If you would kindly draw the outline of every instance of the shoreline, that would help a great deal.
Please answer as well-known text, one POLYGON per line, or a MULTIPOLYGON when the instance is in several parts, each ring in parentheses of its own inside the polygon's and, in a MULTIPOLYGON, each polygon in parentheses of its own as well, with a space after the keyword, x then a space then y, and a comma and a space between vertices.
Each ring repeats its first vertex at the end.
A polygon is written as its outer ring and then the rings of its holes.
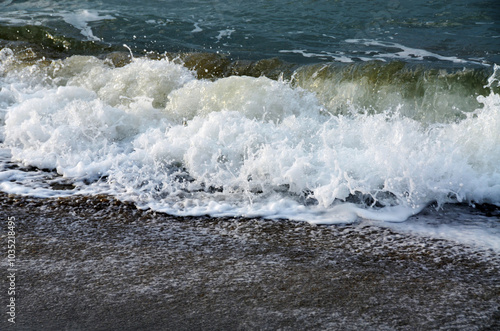
MULTIPOLYGON (((161 330, 276 330, 370 329, 381 330, 494 330, 500 328, 500 257, 495 253, 459 245, 445 240, 419 237, 366 223, 337 226, 321 226, 298 222, 234 218, 178 217, 137 209, 132 205, 104 196, 39 199, 0 193, 2 221, 14 217, 16 224, 16 324, 8 323, 4 312, 0 325, 4 330, 131 330, 138 329, 161 330)), ((6 247, 7 231, 1 231, 2 243, 6 247)), ((2 259, 1 268, 6 272, 8 260, 2 259)), ((8 291, 6 279, 2 284, 2 292, 8 291)))

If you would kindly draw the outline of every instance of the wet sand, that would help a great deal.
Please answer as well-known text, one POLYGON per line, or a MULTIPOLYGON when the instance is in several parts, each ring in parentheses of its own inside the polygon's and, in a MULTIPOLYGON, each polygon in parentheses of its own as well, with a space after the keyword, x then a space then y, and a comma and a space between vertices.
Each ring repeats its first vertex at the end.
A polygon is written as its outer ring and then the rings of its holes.
MULTIPOLYGON (((457 245, 448 241, 417 237, 367 223, 339 226, 318 226, 295 222, 252 219, 195 217, 174 217, 150 211, 137 210, 132 204, 122 203, 105 196, 50 199, 27 198, 0 193, 1 240, 3 249, 7 249, 7 218, 16 217, 16 324, 8 323, 6 313, 8 280, 4 276, 0 286, 3 309, 0 330, 459 330, 500 330, 500 258, 495 252, 457 245)), ((7 275, 7 260, 1 259, 2 274, 7 275)))

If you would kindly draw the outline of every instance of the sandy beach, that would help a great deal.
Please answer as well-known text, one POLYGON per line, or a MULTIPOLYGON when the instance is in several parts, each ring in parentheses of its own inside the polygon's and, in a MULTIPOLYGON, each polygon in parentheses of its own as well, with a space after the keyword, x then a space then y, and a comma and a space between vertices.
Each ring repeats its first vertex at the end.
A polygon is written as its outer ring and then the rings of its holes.
MULTIPOLYGON (((8 279, 2 282, 2 330, 304 330, 496 330, 500 327, 500 307, 499 256, 493 252, 458 246, 447 241, 404 235, 382 227, 360 223, 342 226, 318 226, 295 222, 255 219, 194 217, 182 218, 136 209, 132 204, 122 203, 106 196, 47 199, 26 198, 1 193, 2 247, 7 245, 6 219, 15 219, 16 233, 15 324, 10 322, 6 313, 8 279)), ((4 257, 1 265, 5 276, 8 265, 4 257)))

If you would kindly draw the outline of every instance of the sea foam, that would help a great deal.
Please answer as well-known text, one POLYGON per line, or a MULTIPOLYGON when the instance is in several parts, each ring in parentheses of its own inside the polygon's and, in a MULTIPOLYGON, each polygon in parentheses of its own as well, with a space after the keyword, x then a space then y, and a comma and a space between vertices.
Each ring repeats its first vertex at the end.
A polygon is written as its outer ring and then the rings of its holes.
MULTIPOLYGON (((17 163, 45 169, 53 169, 65 180, 74 180, 76 188, 71 193, 107 193, 134 202, 139 206, 181 215, 256 216, 302 220, 317 223, 352 222, 359 218, 393 221, 403 221, 432 202, 440 205, 451 202, 488 203, 500 205, 500 175, 498 164, 500 157, 500 95, 492 93, 477 97, 478 109, 470 109, 460 120, 426 123, 397 112, 398 103, 374 113, 352 107, 351 113, 339 114, 312 89, 303 88, 283 80, 235 76, 211 80, 201 80, 183 66, 167 60, 135 59, 125 67, 115 67, 109 62, 92 57, 75 56, 63 60, 20 67, 11 64, 13 55, 4 50, 2 54, 2 95, 7 96, 2 103, 3 146, 17 163)), ((3 176, 2 191, 20 190, 6 181, 13 177, 3 176)))

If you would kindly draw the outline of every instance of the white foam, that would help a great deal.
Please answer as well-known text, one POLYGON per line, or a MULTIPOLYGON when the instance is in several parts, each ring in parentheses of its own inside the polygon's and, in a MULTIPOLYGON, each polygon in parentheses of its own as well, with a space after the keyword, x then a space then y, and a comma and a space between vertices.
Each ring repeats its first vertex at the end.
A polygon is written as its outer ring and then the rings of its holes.
MULTIPOLYGON (((279 53, 289 53, 300 54, 305 57, 310 58, 330 59, 337 62, 347 63, 351 63, 355 62, 354 59, 358 59, 362 61, 373 61, 373 58, 354 56, 350 57, 346 55, 341 52, 335 53, 324 51, 318 52, 320 53, 309 52, 305 50, 280 50, 279 53)), ((380 61, 384 61, 383 59, 379 59, 380 61)))
POLYGON ((71 25, 80 30, 80 33, 84 36, 89 40, 100 41, 101 39, 93 34, 92 30, 87 23, 100 21, 105 20, 112 20, 116 18, 110 15, 105 15, 101 16, 100 12, 93 10, 80 10, 75 12, 66 12, 58 13, 58 15, 62 17, 66 23, 71 25))
POLYGON ((148 24, 153 24, 159 26, 165 26, 169 24, 174 22, 173 20, 169 19, 160 19, 156 20, 148 20, 144 22, 148 24))
POLYGON ((411 218, 407 222, 386 224, 386 225, 395 230, 435 239, 445 239, 450 241, 500 252, 500 227, 496 218, 488 217, 463 206, 447 206, 446 210, 428 210, 422 214, 411 218))
MULTIPOLYGON (((38 65, 22 68, 9 67, 8 63, 13 55, 5 53, 3 59, 2 94, 9 95, 10 101, 2 104, 5 110, 5 147, 10 149, 14 160, 24 164, 56 170, 65 179, 93 181, 106 176, 106 181, 80 186, 78 191, 111 193, 123 199, 135 201, 138 205, 180 215, 234 215, 292 219, 320 223, 353 222, 360 218, 399 222, 418 212, 430 202, 483 202, 500 204, 500 96, 494 93, 477 98, 483 105, 463 120, 446 124, 425 125, 394 110, 370 115, 353 111, 349 116, 333 115, 325 104, 312 92, 263 77, 231 77, 214 80, 199 80, 183 66, 166 61, 136 59, 120 69, 96 58, 76 56, 44 66, 38 65), (347 203, 353 196, 364 197, 367 205, 347 203)), ((8 192, 22 192, 22 179, 13 184, 5 173, 0 188, 8 192)), ((50 194, 42 184, 37 194, 50 194)))
POLYGON ((224 30, 220 30, 218 36, 216 36, 217 42, 220 42, 222 38, 225 38, 230 39, 232 34, 233 33, 237 30, 231 29, 226 29, 224 30))
POLYGON ((396 51, 389 53, 382 53, 377 51, 371 50, 364 52, 367 54, 376 53, 370 57, 366 56, 348 55, 338 52, 334 53, 325 51, 315 52, 300 49, 286 50, 280 50, 279 53, 287 53, 300 54, 305 57, 309 58, 330 59, 337 62, 349 63, 354 62, 354 59, 365 61, 379 60, 384 62, 388 59, 411 60, 423 61, 426 58, 433 58, 444 61, 449 61, 455 63, 471 63, 489 66, 481 61, 476 61, 472 59, 468 60, 458 58, 454 56, 444 56, 421 49, 408 47, 398 43, 367 39, 348 39, 344 41, 350 43, 361 44, 367 46, 378 46, 386 48, 392 48, 396 51))
MULTIPOLYGON (((26 24, 28 20, 24 19, 11 17, 0 17, 0 22, 4 22, 10 25, 19 25, 26 24)), ((38 26, 42 25, 42 22, 37 20, 32 19, 34 20, 29 20, 29 23, 32 25, 38 26)))
MULTIPOLYGON (((458 58, 454 56, 444 56, 421 49, 408 47, 398 43, 383 41, 367 39, 347 39, 346 42, 349 43, 353 43, 362 44, 366 46, 379 46, 387 48, 388 47, 398 49, 401 51, 390 53, 381 53, 373 55, 374 57, 379 58, 395 59, 406 60, 423 60, 427 57, 433 58, 444 61, 449 61, 455 63, 474 63, 476 64, 487 65, 481 62, 466 60, 458 58)), ((366 53, 370 53, 370 51, 366 53)))
POLYGON ((195 24, 194 22, 194 26, 195 28, 190 32, 195 33, 201 32, 203 31, 202 27, 201 29, 198 22, 196 22, 195 24))

